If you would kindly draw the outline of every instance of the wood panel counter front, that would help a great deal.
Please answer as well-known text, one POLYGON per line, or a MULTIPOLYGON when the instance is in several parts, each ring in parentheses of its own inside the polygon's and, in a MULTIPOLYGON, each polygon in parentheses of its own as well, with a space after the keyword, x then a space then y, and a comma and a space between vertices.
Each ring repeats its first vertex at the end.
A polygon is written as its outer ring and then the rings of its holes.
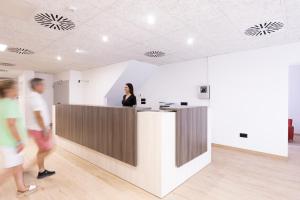
POLYGON ((73 105, 56 105, 56 134, 64 138, 97 151, 104 154, 129 164, 135 166, 137 165, 137 124, 137 112, 135 108, 121 107, 103 107, 95 106, 73 105))
POLYGON ((207 107, 193 107, 189 108, 176 109, 176 166, 179 167, 208 151, 207 150, 207 107))

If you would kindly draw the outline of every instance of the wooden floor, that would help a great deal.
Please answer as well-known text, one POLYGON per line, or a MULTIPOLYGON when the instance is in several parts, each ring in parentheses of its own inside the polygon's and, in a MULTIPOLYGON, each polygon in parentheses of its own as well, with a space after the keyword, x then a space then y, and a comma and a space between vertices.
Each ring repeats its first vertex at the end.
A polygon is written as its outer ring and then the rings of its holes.
MULTIPOLYGON (((300 200, 300 136, 297 136, 296 140, 289 148, 289 159, 285 160, 244 153, 239 151, 224 149, 217 147, 213 147, 213 159, 212 164, 208 166, 170 194, 164 199, 169 200, 275 200, 300 200)), ((21 199, 32 200, 134 200, 151 200, 158 199, 150 194, 108 173, 85 161, 59 148, 48 160, 48 168, 57 170, 57 175, 44 180, 37 181, 34 177, 36 175, 33 168, 25 175, 27 182, 34 182, 40 186, 40 191, 21 199)), ((13 181, 10 180, 0 188, 0 200, 15 200, 15 189, 13 181)), ((30 148, 26 154, 32 155, 33 150, 30 148)))

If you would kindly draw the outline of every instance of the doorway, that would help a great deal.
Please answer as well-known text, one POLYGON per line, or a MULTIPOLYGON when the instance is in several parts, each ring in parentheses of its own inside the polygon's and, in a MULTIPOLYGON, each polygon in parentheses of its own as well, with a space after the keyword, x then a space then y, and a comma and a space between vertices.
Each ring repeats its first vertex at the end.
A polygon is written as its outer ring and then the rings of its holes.
POLYGON ((300 147, 300 65, 296 65, 294 66, 290 66, 289 69, 289 87, 288 91, 289 91, 288 97, 289 101, 288 103, 289 129, 289 144, 294 145, 299 145, 300 147))

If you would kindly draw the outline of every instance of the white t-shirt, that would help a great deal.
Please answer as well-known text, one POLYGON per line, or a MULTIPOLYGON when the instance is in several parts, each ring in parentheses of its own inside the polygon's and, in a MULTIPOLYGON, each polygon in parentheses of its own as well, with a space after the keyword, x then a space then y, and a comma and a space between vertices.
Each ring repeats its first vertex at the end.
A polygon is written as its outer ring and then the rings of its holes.
POLYGON ((40 111, 42 117, 44 122, 45 126, 49 128, 50 124, 50 119, 49 112, 47 104, 43 98, 42 95, 36 92, 31 92, 31 93, 27 99, 26 104, 27 104, 26 115, 26 125, 29 130, 43 131, 42 130, 42 129, 38 124, 35 117, 34 112, 36 111, 40 111))

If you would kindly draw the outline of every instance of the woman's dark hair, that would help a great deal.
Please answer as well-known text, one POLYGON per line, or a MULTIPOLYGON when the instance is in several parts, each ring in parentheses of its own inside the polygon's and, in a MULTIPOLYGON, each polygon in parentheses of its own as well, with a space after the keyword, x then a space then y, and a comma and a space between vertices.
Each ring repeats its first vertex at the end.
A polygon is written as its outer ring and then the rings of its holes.
POLYGON ((10 79, 8 80, 4 80, 0 81, 0 98, 4 98, 5 96, 5 91, 12 88, 15 84, 16 86, 16 81, 10 79))
POLYGON ((134 89, 132 84, 130 83, 126 83, 127 87, 128 86, 130 94, 133 95, 134 95, 134 89))

